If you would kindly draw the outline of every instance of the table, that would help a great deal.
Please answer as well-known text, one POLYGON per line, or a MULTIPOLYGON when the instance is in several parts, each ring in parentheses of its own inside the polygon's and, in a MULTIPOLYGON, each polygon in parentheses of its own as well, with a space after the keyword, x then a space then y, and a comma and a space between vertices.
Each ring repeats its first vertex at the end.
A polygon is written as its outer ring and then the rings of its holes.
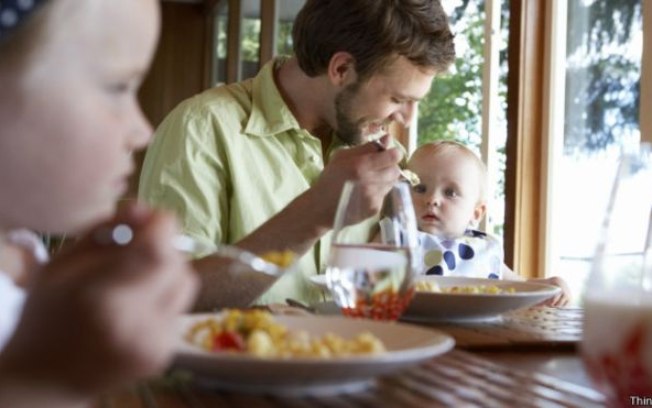
POLYGON ((298 397, 260 396, 201 389, 187 382, 164 379, 138 384, 114 394, 104 396, 95 406, 105 408, 121 407, 146 408, 259 407, 431 407, 444 406, 595 407, 604 405, 604 397, 592 387, 581 364, 576 348, 581 332, 581 310, 569 309, 562 311, 547 309, 531 309, 507 315, 502 321, 483 323, 451 324, 430 324, 441 330, 448 331, 456 338, 458 345, 454 350, 418 366, 393 375, 377 379, 373 385, 362 392, 324 397, 298 397))

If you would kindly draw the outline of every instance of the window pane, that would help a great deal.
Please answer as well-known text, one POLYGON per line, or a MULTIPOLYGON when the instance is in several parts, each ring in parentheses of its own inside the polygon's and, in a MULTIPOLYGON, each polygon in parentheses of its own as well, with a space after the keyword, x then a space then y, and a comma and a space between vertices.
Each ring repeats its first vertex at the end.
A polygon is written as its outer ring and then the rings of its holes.
POLYGON ((616 163, 622 146, 638 143, 640 139, 638 116, 639 106, 639 87, 642 45, 642 29, 641 0, 569 0, 567 17, 565 113, 562 157, 553 160, 558 176, 553 189, 553 222, 552 239, 556 249, 550 272, 564 277, 569 283, 575 297, 579 298, 589 269, 615 170, 616 163))
POLYGON ((215 21, 215 37, 214 41, 215 47, 214 51, 215 53, 215 76, 213 82, 216 83, 226 83, 226 64, 228 41, 227 42, 228 34, 228 2, 226 1, 220 2, 215 21))
POLYGON ((246 79, 255 76, 259 69, 259 63, 261 20, 260 0, 242 0, 243 19, 241 23, 241 66, 240 79, 246 79))
POLYGON ((292 35, 291 37, 293 23, 296 16, 305 3, 305 0, 284 0, 277 2, 278 8, 278 21, 276 35, 276 55, 291 55, 293 51, 292 35))
MULTIPOLYGON (((450 18, 455 40, 457 59, 448 74, 436 76, 431 91, 425 99, 419 103, 418 126, 418 144, 436 140, 451 139, 464 143, 479 153, 483 142, 482 127, 482 112, 483 90, 482 72, 484 61, 484 50, 485 0, 442 0, 442 4, 450 18)), ((488 225, 492 226, 491 232, 502 237, 504 220, 504 182, 506 127, 506 104, 507 44, 508 33, 509 1, 494 0, 501 8, 501 31, 499 49, 500 57, 499 72, 491 73, 499 78, 499 105, 496 128, 492 130, 497 152, 497 162, 490 166, 494 173, 489 177, 496 181, 494 187, 494 197, 490 197, 488 205, 488 225)))

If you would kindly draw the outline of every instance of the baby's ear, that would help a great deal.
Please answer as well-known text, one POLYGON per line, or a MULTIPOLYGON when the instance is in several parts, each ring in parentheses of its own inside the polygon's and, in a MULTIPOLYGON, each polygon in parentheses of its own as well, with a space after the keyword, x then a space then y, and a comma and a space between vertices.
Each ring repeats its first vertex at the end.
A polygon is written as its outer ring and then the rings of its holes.
POLYGON ((476 224, 476 225, 482 220, 485 215, 486 211, 486 204, 485 202, 481 202, 476 205, 476 206, 474 210, 473 215, 472 223, 476 224))

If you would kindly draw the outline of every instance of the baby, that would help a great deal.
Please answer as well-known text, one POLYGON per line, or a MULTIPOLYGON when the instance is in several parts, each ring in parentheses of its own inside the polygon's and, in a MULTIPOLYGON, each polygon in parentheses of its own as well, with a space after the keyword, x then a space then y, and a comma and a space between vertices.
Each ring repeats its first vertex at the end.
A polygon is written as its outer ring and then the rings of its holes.
MULTIPOLYGON (((475 229, 486 213, 486 194, 487 172, 485 165, 470 149, 459 143, 451 141, 440 141, 423 145, 414 152, 408 163, 408 168, 419 176, 421 182, 412 188, 412 197, 417 218, 420 245, 425 273, 437 275, 519 280, 522 279, 503 263, 503 249, 501 241, 489 234, 475 229)), ((563 280, 557 277, 535 280, 562 287, 562 294, 546 303, 552 306, 565 306, 569 301, 568 290, 563 280)))

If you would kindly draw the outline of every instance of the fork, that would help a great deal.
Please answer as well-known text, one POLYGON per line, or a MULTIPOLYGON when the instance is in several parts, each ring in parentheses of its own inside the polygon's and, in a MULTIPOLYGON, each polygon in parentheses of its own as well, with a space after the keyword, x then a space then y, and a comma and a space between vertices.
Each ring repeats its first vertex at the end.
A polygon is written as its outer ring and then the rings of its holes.
POLYGON ((173 241, 173 245, 177 250, 191 254, 196 253, 202 253, 208 256, 215 255, 239 261, 247 265, 257 271, 273 276, 280 276, 283 272, 279 266, 267 261, 253 253, 231 245, 218 245, 214 247, 198 241, 190 236, 183 234, 179 234, 174 237, 173 241))
MULTIPOLYGON (((284 270, 272 263, 250 252, 231 245, 222 245, 212 246, 198 241, 192 237, 184 234, 179 234, 173 237, 172 244, 174 248, 182 252, 192 254, 196 253, 207 254, 204 256, 210 256, 214 255, 232 260, 241 262, 254 270, 268 275, 277 277, 282 275, 284 270)), ((132 228, 127 224, 122 223, 116 225, 99 228, 93 234, 94 241, 103 245, 115 245, 124 246, 129 244, 133 239, 134 233, 132 228)))

